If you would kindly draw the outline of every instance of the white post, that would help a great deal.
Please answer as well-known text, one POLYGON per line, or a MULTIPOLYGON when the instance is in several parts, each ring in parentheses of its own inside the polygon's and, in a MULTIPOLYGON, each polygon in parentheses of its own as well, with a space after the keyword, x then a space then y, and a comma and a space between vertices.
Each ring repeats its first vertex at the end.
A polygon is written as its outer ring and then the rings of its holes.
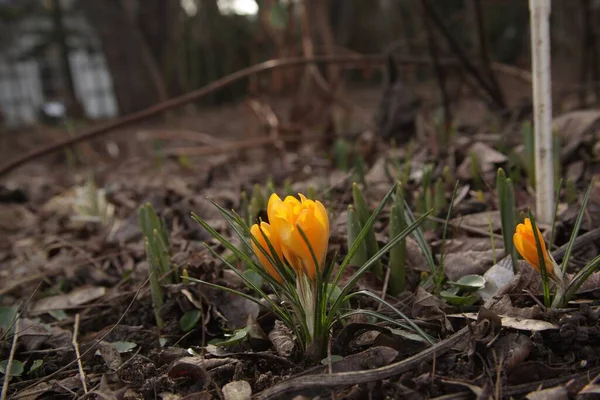
POLYGON ((551 5, 551 0, 529 0, 530 14, 531 46, 533 89, 535 144, 536 217, 541 223, 550 224, 554 208, 554 176, 552 124, 552 106, 550 60, 550 33, 549 20, 551 5))

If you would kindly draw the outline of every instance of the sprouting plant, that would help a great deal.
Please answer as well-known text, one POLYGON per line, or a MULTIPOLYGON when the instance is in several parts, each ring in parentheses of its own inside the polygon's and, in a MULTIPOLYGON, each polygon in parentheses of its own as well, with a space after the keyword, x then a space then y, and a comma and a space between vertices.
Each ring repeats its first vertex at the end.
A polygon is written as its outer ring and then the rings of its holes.
POLYGON ((257 217, 260 212, 265 209, 266 205, 266 201, 264 195, 263 188, 258 183, 253 186, 252 195, 250 199, 250 217, 252 220, 257 217))
POLYGON ((434 284, 434 290, 436 293, 440 290, 445 278, 444 271, 444 265, 446 246, 446 241, 448 232, 448 228, 452 214, 455 200, 457 193, 459 183, 458 180, 455 184, 443 227, 442 239, 442 243, 439 260, 439 266, 432 271, 432 280, 434 284))
MULTIPOLYGON (((294 191, 292 187, 292 181, 288 178, 284 180, 283 187, 283 192, 284 192, 286 196, 291 195, 293 195, 294 191)), ((269 198, 274 191, 270 194, 268 194, 269 198)))
POLYGON ((155 164, 157 169, 161 169, 163 167, 165 158, 164 150, 162 141, 158 139, 154 139, 153 141, 152 139, 152 147, 154 159, 155 164))
MULTIPOLYGON (((326 258, 329 236, 329 217, 323 204, 300 195, 300 200, 290 196, 282 200, 275 194, 271 195, 267 207, 269 222, 264 222, 248 227, 240 216, 234 212, 230 212, 215 204, 242 242, 254 251, 257 261, 250 257, 210 226, 205 220, 193 214, 193 218, 197 221, 227 249, 234 253, 263 278, 275 295, 270 296, 234 266, 209 247, 209 250, 240 277, 246 285, 259 295, 277 317, 295 336, 301 349, 317 359, 323 355, 331 327, 353 314, 360 313, 376 316, 417 333, 431 344, 432 339, 401 312, 368 291, 350 292, 363 274, 376 264, 380 258, 421 224, 428 216, 423 216, 393 238, 354 272, 346 283, 340 286, 340 280, 367 235, 371 230, 377 217, 395 190, 395 185, 387 194, 375 211, 368 219, 336 271, 334 262, 326 262, 326 258), (370 310, 347 310, 344 306, 355 295, 365 295, 378 299, 401 316, 404 322, 399 322, 370 310)), ((233 289, 207 282, 188 278, 206 285, 222 289, 258 303, 259 299, 233 289)))
MULTIPOLYGON (((367 202, 363 193, 356 181, 353 185, 353 201, 354 209, 360 227, 363 228, 369 219, 370 213, 367 202)), ((364 240, 367 254, 367 257, 371 257, 379 251, 379 247, 376 238, 374 229, 370 229, 364 240)), ((383 275, 383 271, 381 261, 377 260, 374 264, 373 271, 377 276, 382 277, 383 275)))
MULTIPOLYGON (((361 224, 358 218, 357 214, 353 205, 349 205, 347 211, 347 247, 351 248, 357 240, 362 228, 361 224)), ((358 248, 350 262, 351 265, 362 265, 367 262, 368 258, 368 253, 365 241, 359 244, 358 248)))
POLYGON ((333 163, 336 169, 346 172, 350 169, 350 161, 351 157, 352 147, 348 141, 340 138, 335 140, 332 151, 333 163))
POLYGON ((516 211, 514 189, 513 184, 511 179, 506 177, 503 169, 499 167, 497 174, 496 185, 497 197, 499 204, 501 223, 501 227, 505 251, 511 256, 513 268, 516 268, 517 262, 517 255, 511 235, 516 224, 516 211))
MULTIPOLYGON (((403 239, 394 247, 390 250, 389 261, 390 276, 389 283, 389 290, 391 294, 397 294, 404 290, 406 285, 406 276, 407 254, 406 239, 403 239)), ((407 228, 407 223, 405 213, 405 200, 403 187, 401 183, 398 183, 395 197, 390 214, 390 237, 395 237, 407 228)))
POLYGON ((75 195, 73 207, 74 211, 73 220, 97 222, 104 224, 111 221, 114 213, 114 206, 107 201, 105 190, 97 187, 93 177, 90 175, 82 186, 75 187, 75 195))
POLYGON ((472 151, 469 155, 470 159, 470 172, 473 182, 473 186, 480 191, 483 186, 484 179, 479 156, 476 152, 472 151))
POLYGON ((576 202, 577 196, 577 188, 576 183, 574 180, 567 178, 566 182, 565 195, 565 200, 567 204, 573 204, 576 202))
POLYGON ((582 222, 585 209, 593 184, 592 180, 584 196, 581 207, 576 219, 561 265, 556 262, 547 248, 540 231, 536 224, 533 214, 529 211, 529 216, 524 222, 517 225, 513 238, 514 244, 519 253, 541 276, 544 302, 547 307, 563 307, 571 300, 581 286, 600 265, 600 256, 595 257, 569 280, 566 275, 566 270, 578 232, 582 222), (555 288, 554 293, 551 293, 551 283, 555 288))
POLYGON ((527 179, 531 186, 535 189, 535 157, 534 130, 532 125, 530 121, 525 121, 522 126, 522 133, 524 138, 525 160, 525 168, 527 176, 527 179))
POLYGON ((139 218, 139 222, 144 238, 149 270, 149 278, 151 293, 157 326, 161 329, 164 325, 160 310, 164 303, 163 293, 161 283, 173 283, 179 280, 177 272, 172 271, 170 260, 170 247, 168 233, 164 222, 160 219, 151 205, 148 203, 140 207, 138 214, 139 218))
MULTIPOLYGON (((421 184, 416 196, 416 210, 421 214, 431 209, 433 215, 437 216, 447 207, 447 203, 444 180, 440 177, 434 181, 433 174, 433 166, 428 164, 423 167, 422 173, 421 184)), ((424 225, 425 229, 437 230, 438 223, 432 220, 428 220, 424 225)))
POLYGON ((354 170, 353 168, 354 175, 354 179, 359 182, 365 187, 367 186, 366 180, 365 178, 367 170, 367 167, 364 159, 360 154, 356 154, 354 158, 354 170))

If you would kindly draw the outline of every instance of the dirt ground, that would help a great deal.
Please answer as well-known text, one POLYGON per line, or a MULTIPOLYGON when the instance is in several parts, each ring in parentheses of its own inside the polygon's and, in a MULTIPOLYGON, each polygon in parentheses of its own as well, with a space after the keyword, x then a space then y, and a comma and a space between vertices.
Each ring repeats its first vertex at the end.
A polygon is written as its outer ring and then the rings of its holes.
MULTIPOLYGON (((599 275, 595 272, 565 309, 547 309, 540 304, 540 276, 522 260, 514 273, 504 251, 495 185, 497 167, 511 169, 521 180, 514 182, 517 210, 524 211, 535 203, 524 166, 509 157, 510 149, 522 155, 520 144, 521 120, 498 120, 480 102, 467 95, 454 110, 458 128, 447 157, 435 142, 435 92, 428 87, 417 89, 424 101, 414 143, 393 146, 368 133, 382 93, 379 87, 352 88, 334 114, 341 120, 337 134, 348 135, 351 155, 365 154, 364 174, 336 169, 335 154, 315 132, 326 138, 325 125, 297 122, 303 128, 292 132, 309 137, 300 143, 252 145, 271 134, 247 102, 214 108, 189 108, 149 121, 27 164, 3 179, 0 208, 0 360, 16 359, 24 369, 9 380, 8 398, 25 399, 62 397, 196 399, 248 399, 248 387, 255 398, 418 399, 443 398, 522 398, 539 399, 594 398, 600 391, 596 383, 600 373, 599 275), (423 196, 423 171, 429 164, 442 203, 424 229, 424 238, 437 260, 444 253, 444 277, 451 282, 468 275, 483 275, 495 268, 510 274, 505 286, 469 304, 455 305, 418 284, 429 271, 422 251, 412 237, 407 240, 408 271, 406 291, 394 296, 386 294, 387 280, 369 272, 357 283, 357 290, 369 290, 384 297, 436 340, 433 347, 363 314, 335 326, 330 335, 330 359, 311 360, 297 350, 284 356, 270 338, 277 325, 273 314, 243 298, 193 282, 164 285, 163 329, 157 329, 148 282, 148 264, 137 214, 138 206, 150 202, 167 225, 171 244, 171 263, 191 277, 247 292, 240 279, 206 248, 203 241, 227 254, 190 216, 195 212, 227 237, 234 234, 208 198, 227 209, 242 210, 242 191, 251 194, 256 183, 264 187, 271 178, 278 193, 315 191, 332 215, 328 256, 347 254, 347 205, 352 203, 352 182, 360 179, 372 211, 396 180, 388 174, 394 159, 402 166, 408 160, 411 172, 405 189, 414 212, 423 196), (112 212, 103 222, 78 217, 74 205, 83 195, 75 189, 89 183, 90 169, 112 212), (214 345, 230 335, 251 325, 263 332, 225 346, 214 345), (449 221, 448 240, 442 245, 444 222, 456 179, 460 182, 449 221), (189 329, 183 329, 182 316, 197 309, 200 319, 189 329), (239 140, 251 143, 233 148, 239 140)), ((589 115, 574 114, 563 124, 561 176, 572 183, 571 192, 563 191, 558 209, 554 253, 559 262, 572 230, 585 188, 598 173, 597 126, 600 116, 592 109, 589 115)), ((579 240, 567 271, 571 274, 598 255, 600 188, 595 184, 590 197, 579 240)), ((6 134, 0 152, 3 164, 29 150, 69 137, 58 127, 42 127, 6 134)), ((272 110, 288 128, 289 99, 255 99, 259 111, 272 110)), ((375 223, 377 241, 383 246, 390 239, 388 206, 375 223)), ((359 297, 353 307, 381 312, 396 320, 398 315, 366 297, 359 297)), ((510 107, 516 107, 524 96, 508 89, 510 107)))

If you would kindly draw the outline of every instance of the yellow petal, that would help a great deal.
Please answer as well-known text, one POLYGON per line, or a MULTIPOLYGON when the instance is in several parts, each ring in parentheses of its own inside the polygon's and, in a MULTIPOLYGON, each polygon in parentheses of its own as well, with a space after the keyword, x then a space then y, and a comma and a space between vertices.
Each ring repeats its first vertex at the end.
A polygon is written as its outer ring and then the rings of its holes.
POLYGON ((268 201, 267 212, 272 231, 280 241, 283 256, 298 274, 305 274, 311 279, 315 278, 317 269, 321 269, 326 255, 329 236, 329 222, 326 210, 322 203, 306 198, 303 194, 299 194, 300 200, 292 196, 287 196, 283 201, 274 193, 268 201), (314 252, 317 263, 316 266, 310 250, 314 252), (301 236, 300 229, 305 234, 306 240, 301 236))
MULTIPOLYGON (((513 237, 513 240, 515 247, 522 257, 539 272, 540 270, 540 264, 537 249, 536 240, 533 231, 533 227, 529 218, 526 218, 524 224, 519 224, 513 237)), ((548 255, 544 240, 539 229, 537 231, 541 249, 544 256, 545 267, 548 274, 553 274, 553 265, 551 260, 548 255)))
POLYGON ((330 227, 329 225, 329 221, 327 212, 323 204, 319 201, 315 201, 315 207, 316 209, 315 216, 323 226, 323 228, 327 233, 327 239, 328 241, 330 227))
MULTIPOLYGON (((277 255, 280 260, 284 259, 281 247, 281 243, 277 235, 273 234, 271 227, 267 222, 261 222, 260 228, 256 223, 250 229, 251 233, 257 240, 262 248, 275 259, 277 255), (276 253, 276 256, 272 254, 265 238, 265 235, 268 239, 276 253)), ((253 240, 252 243, 252 248, 259 261, 268 274, 275 278, 277 281, 282 282, 282 278, 277 271, 276 267, 270 261, 253 240)))

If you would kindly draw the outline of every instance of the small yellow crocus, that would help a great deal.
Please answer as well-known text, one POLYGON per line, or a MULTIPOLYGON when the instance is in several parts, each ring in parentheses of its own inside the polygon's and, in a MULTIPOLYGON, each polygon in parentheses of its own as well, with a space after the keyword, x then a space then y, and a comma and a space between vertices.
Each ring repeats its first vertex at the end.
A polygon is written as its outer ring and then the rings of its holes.
POLYGON ((327 211, 321 202, 308 199, 303 195, 299 193, 300 201, 292 196, 288 196, 282 201, 278 195, 272 194, 268 201, 267 212, 269 222, 273 230, 279 237, 283 254, 285 258, 298 275, 305 274, 311 281, 315 281, 317 268, 308 246, 298 228, 302 230, 314 254, 320 270, 322 270, 327 251, 329 236, 329 221, 327 211))
MULTIPOLYGON (((283 255, 281 246, 281 242, 278 235, 273 233, 272 227, 267 222, 261 222, 260 229, 258 224, 254 224, 250 229, 251 234, 256 238, 262 248, 275 259, 275 257, 271 252, 265 238, 266 237, 275 251, 277 256, 280 260, 283 260, 283 255)), ((268 274, 281 283, 282 279, 276 268, 260 249, 254 241, 252 241, 252 248, 259 261, 268 274)))
MULTIPOLYGON (((524 222, 517 225, 515 234, 513 236, 513 241, 516 248, 523 258, 535 269, 540 273, 540 265, 534 233, 532 224, 530 219, 526 218, 524 222)), ((539 229, 537 229, 537 233, 544 258, 546 270, 549 276, 553 275, 554 269, 553 263, 549 257, 543 237, 539 229)))

